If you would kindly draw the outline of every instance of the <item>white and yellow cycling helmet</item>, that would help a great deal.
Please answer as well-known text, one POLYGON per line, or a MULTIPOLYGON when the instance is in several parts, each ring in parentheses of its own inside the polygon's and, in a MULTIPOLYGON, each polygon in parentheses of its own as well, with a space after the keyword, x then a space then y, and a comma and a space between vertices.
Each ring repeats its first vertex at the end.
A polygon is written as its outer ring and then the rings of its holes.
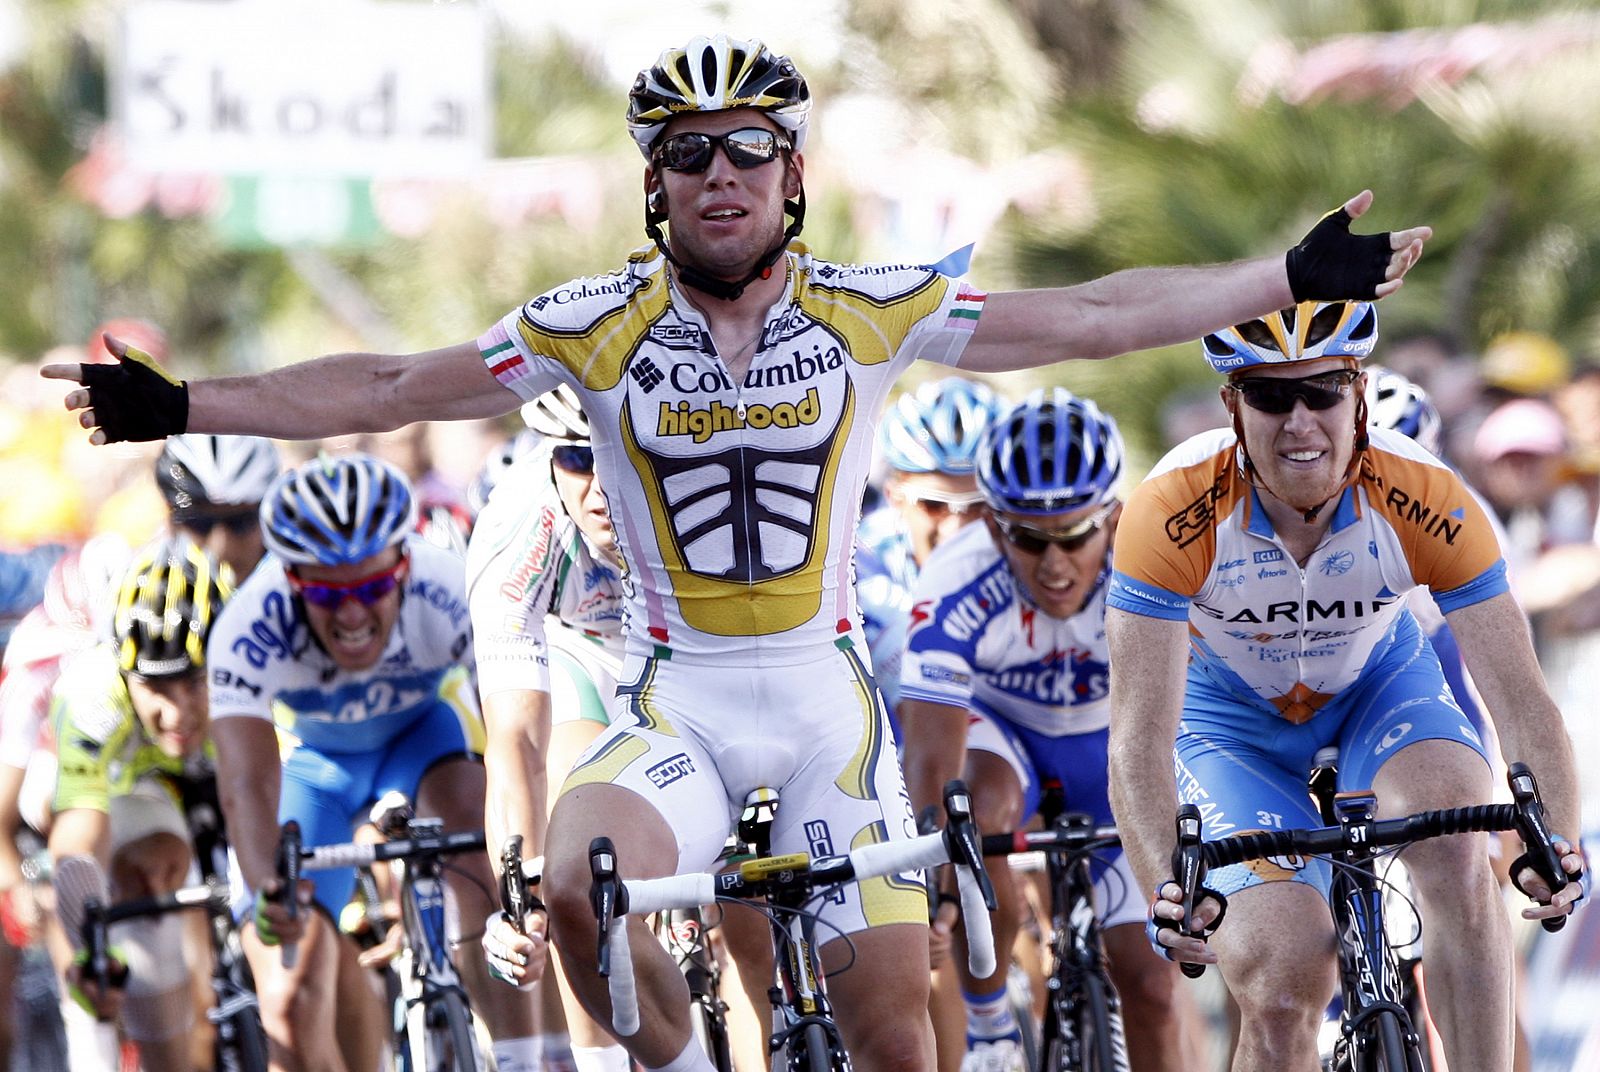
POLYGON ((712 37, 696 36, 683 47, 664 49, 653 66, 639 73, 630 92, 627 119, 630 133, 648 161, 654 144, 667 122, 676 115, 691 112, 715 112, 747 107, 761 111, 788 134, 796 152, 803 149, 811 103, 808 85, 789 57, 775 55, 760 40, 734 38, 721 33, 712 37))

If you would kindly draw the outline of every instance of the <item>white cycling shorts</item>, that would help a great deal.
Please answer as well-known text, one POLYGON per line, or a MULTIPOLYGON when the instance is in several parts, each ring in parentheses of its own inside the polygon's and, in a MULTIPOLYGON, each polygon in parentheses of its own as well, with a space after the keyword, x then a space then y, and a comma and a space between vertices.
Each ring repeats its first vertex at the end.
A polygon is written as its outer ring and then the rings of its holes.
MULTIPOLYGON (((847 642, 814 663, 745 670, 687 664, 666 659, 631 656, 626 660, 610 726, 575 764, 562 792, 584 784, 608 783, 632 790, 662 817, 677 838, 679 874, 710 869, 721 852, 751 790, 764 786, 778 788, 781 798, 771 841, 774 853, 806 851, 815 856, 843 853, 863 844, 915 837, 915 825, 883 703, 858 652, 847 642)), ((912 872, 848 885, 821 902, 821 919, 844 934, 891 923, 927 923, 927 897, 920 873, 912 872)))

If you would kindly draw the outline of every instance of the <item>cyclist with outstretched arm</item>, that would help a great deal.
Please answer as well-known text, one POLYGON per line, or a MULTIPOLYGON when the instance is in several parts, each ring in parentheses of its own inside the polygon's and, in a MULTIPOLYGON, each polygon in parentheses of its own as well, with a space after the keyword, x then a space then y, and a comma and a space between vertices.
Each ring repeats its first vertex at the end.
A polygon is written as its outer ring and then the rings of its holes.
MULTIPOLYGON (((1340 746, 1340 790, 1372 788, 1382 816, 1489 802, 1493 788, 1483 742, 1446 687, 1437 658, 1404 603, 1409 590, 1426 584, 1448 619, 1499 730, 1506 757, 1533 767, 1544 789, 1553 829, 1570 837, 1578 825, 1576 770, 1561 716, 1544 687, 1527 624, 1507 589, 1504 563, 1483 510, 1452 471, 1408 438, 1367 424, 1360 363, 1377 341, 1377 310, 1368 302, 1306 302, 1205 337, 1203 347, 1209 363, 1228 377, 1222 396, 1233 424, 1177 446, 1128 501, 1117 536, 1107 618, 1112 664, 1111 796, 1125 844, 1143 888, 1155 890, 1150 939, 1169 959, 1218 964, 1243 1014, 1234 1069, 1308 1068, 1316 1065, 1315 1034, 1335 984, 1325 862, 1286 858, 1218 869, 1209 884, 1226 899, 1227 920, 1209 940, 1178 932, 1182 894, 1171 878, 1176 802, 1200 806, 1206 838, 1253 830, 1319 826, 1304 784, 1312 756, 1322 746, 1340 746)), ((1497 895, 1484 834, 1435 839, 1407 849, 1406 860, 1425 918, 1441 935, 1429 940, 1429 1007, 1439 1023, 1452 1072, 1511 1067, 1510 931, 1497 895)), ((1583 890, 1577 882, 1552 901, 1524 911, 1530 919, 1572 911, 1583 890)), ((1224 903, 1202 899, 1195 922, 1210 927, 1224 903)), ((1576 842, 1562 844, 1569 873, 1580 868, 1576 842)), ((1538 901, 1551 900, 1530 870, 1522 878, 1538 901)))
MULTIPOLYGON (((611 725, 569 780, 551 818, 546 867, 552 931, 575 991, 596 1017, 609 1017, 605 982, 597 976, 587 852, 595 835, 611 836, 629 878, 704 869, 715 858, 750 782, 776 785, 784 799, 773 848, 840 852, 859 842, 912 836, 913 826, 883 713, 867 670, 850 577, 850 550, 876 416, 900 372, 918 358, 983 373, 1170 344, 1306 297, 1369 296, 1396 290, 1430 234, 1427 228, 1354 236, 1347 228, 1372 202, 1365 192, 1322 220, 1291 253, 1221 266, 1129 270, 1066 289, 987 294, 923 266, 833 264, 799 244, 810 89, 792 62, 757 43, 718 35, 666 50, 629 93, 629 128, 643 155, 648 245, 613 274, 565 282, 509 314, 475 341, 415 355, 342 354, 256 376, 176 384, 134 358, 109 371, 54 365, 46 374, 88 384, 66 397, 95 442, 227 427, 299 439, 434 419, 485 418, 503 413, 563 383, 575 390, 592 424, 596 462, 627 571, 626 663, 611 725)), ((863 1070, 930 1066, 926 893, 913 877, 875 880, 824 911, 873 971, 848 972, 829 980, 845 1039, 863 1070)), ((635 955, 643 1028, 623 1043, 648 1070, 704 1068, 687 1029, 682 975, 638 923, 635 955)), ((849 952, 837 939, 827 956, 849 952)))

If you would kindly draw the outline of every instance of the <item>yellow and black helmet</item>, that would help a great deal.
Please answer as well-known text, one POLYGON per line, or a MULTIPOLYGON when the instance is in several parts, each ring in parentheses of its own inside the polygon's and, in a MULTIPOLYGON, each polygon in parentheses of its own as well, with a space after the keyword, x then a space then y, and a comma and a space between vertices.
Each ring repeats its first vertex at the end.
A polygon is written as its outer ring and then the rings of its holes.
POLYGON ((112 626, 119 667, 123 672, 150 678, 182 676, 204 666, 206 640, 215 618, 233 591, 231 570, 218 565, 188 538, 161 539, 139 551, 123 577, 118 592, 112 626))
POLYGON ((683 47, 664 49, 653 66, 640 72, 630 93, 627 117, 630 132, 647 160, 665 124, 677 114, 751 108, 761 111, 787 133, 796 151, 803 149, 811 103, 810 91, 804 78, 789 58, 772 53, 760 40, 743 40, 720 34, 711 37, 695 36, 683 47))

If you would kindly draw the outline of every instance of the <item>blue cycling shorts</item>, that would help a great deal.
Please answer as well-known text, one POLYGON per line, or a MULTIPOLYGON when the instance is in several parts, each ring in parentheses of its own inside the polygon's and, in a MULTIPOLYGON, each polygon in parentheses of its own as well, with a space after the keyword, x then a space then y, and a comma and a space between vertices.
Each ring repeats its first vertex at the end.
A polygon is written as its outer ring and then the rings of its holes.
MULTIPOLYGON (((322 753, 301 743, 284 762, 278 821, 297 820, 301 827, 305 847, 349 842, 355 828, 366 820, 371 805, 387 792, 398 791, 415 801, 422 776, 439 760, 471 756, 458 708, 443 699, 422 713, 408 728, 377 750, 363 753, 322 753)), ((355 870, 343 868, 305 873, 315 886, 315 900, 335 919, 354 893, 355 870)))
MULTIPOLYGON (((1308 791, 1307 776, 1316 751, 1333 744, 1340 749, 1338 790, 1369 790, 1380 767, 1406 745, 1426 740, 1458 741, 1489 762, 1481 737, 1450 692, 1433 649, 1415 626, 1398 632, 1395 642, 1360 678, 1308 721, 1297 726, 1262 706, 1250 704, 1190 668, 1174 763, 1180 803, 1194 803, 1201 808, 1206 840, 1249 831, 1322 826, 1308 791)), ((1311 885, 1328 895, 1330 869, 1325 860, 1281 857, 1218 869, 1209 875, 1206 883, 1226 895, 1268 881, 1296 881, 1311 885)))

